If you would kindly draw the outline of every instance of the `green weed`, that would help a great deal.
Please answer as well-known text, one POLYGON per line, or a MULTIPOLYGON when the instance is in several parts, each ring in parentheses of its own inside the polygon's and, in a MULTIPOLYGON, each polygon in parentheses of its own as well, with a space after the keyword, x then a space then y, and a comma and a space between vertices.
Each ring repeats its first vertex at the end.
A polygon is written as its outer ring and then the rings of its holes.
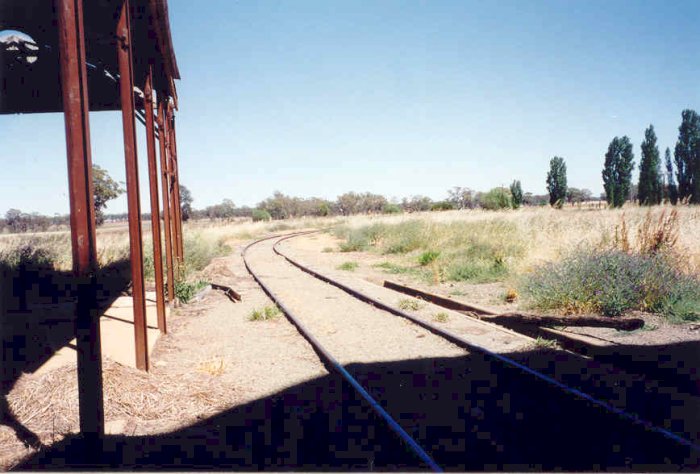
POLYGON ((359 266, 357 262, 345 262, 335 268, 339 270, 349 271, 353 271, 359 267, 357 266, 359 266))
POLYGON ((248 319, 251 321, 265 321, 274 319, 278 318, 281 314, 280 309, 275 305, 268 305, 261 309, 256 309, 251 312, 248 319))

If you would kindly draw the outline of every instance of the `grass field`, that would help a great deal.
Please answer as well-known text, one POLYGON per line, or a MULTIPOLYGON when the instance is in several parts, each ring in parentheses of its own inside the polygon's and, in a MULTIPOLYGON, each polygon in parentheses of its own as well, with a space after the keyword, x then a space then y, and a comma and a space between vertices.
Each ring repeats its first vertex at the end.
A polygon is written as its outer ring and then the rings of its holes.
MULTIPOLYGON (((266 234, 301 228, 329 229, 342 240, 339 251, 368 251, 397 257, 385 268, 388 273, 412 273, 429 281, 462 281, 477 283, 506 281, 519 282, 524 291, 536 296, 534 304, 546 309, 564 308, 568 312, 595 311, 613 314, 620 312, 607 303, 599 304, 588 301, 571 301, 572 295, 560 299, 557 293, 595 291, 595 285, 573 280, 585 274, 603 284, 606 275, 623 273, 629 282, 608 281, 620 294, 608 295, 615 300, 625 298, 631 301, 638 297, 623 285, 638 286, 639 281, 629 279, 670 279, 672 286, 683 286, 685 292, 681 299, 692 301, 687 312, 700 311, 700 290, 696 291, 697 276, 700 272, 700 246, 697 241, 700 230, 700 208, 688 206, 644 208, 630 206, 620 210, 570 208, 559 210, 543 207, 504 211, 469 210, 390 215, 365 215, 348 217, 312 218, 254 223, 247 220, 224 223, 204 221, 186 223, 184 230, 188 273, 192 278, 215 257, 228 253, 236 245, 266 234), (596 268, 587 273, 583 267, 567 272, 552 266, 561 261, 566 269, 580 263, 588 257, 611 253, 639 256, 633 263, 626 257, 616 260, 611 257, 602 263, 595 259, 596 268), (656 238, 665 239, 653 253, 656 261, 649 263, 643 247, 656 238), (651 275, 645 268, 657 269, 668 263, 666 270, 651 275), (547 273, 563 280, 558 288, 556 279, 545 279, 547 273), (673 223, 668 221, 674 211, 673 223), (521 284, 534 282, 540 285, 521 284)), ((51 263, 58 270, 70 270, 70 237, 67 231, 47 233, 0 236, 0 261, 15 265, 21 249, 51 263)), ((111 225, 97 230, 99 264, 104 265, 128 258, 128 238, 126 225, 111 225)), ((152 279, 152 243, 145 225, 144 246, 146 277, 152 279)), ((663 306, 651 292, 667 291, 654 287, 639 297, 645 300, 638 309, 652 309, 663 306)))

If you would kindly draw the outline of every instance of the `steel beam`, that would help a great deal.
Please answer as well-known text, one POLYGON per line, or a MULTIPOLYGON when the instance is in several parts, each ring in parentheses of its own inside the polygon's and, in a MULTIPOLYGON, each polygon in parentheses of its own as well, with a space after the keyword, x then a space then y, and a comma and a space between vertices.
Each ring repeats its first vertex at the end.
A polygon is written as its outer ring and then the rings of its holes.
POLYGON ((162 261, 162 244, 160 224, 160 216, 158 190, 158 175, 156 155, 154 113, 153 106, 152 72, 150 68, 144 89, 144 100, 147 146, 150 193, 151 223, 155 274, 156 296, 158 326, 162 334, 167 332, 164 295, 164 281, 162 261))
POLYGON ((165 241, 167 276, 167 299, 169 303, 175 300, 174 290, 174 274, 172 242, 173 242, 171 225, 170 210, 170 182, 168 162, 167 143, 167 121, 165 120, 163 99, 159 93, 158 102, 158 115, 157 119, 159 128, 159 135, 160 161, 162 180, 163 216, 164 221, 165 241))
POLYGON ((181 259, 179 250, 180 248, 180 239, 177 215, 177 201, 175 193, 175 185, 176 181, 175 170, 175 165, 172 152, 170 130, 172 122, 171 119, 171 109, 172 105, 168 102, 165 108, 165 114, 164 121, 167 125, 164 128, 164 134, 166 138, 166 153, 168 165, 169 187, 170 215, 172 242, 172 250, 174 259, 176 279, 181 277, 181 259))
POLYGON ((182 228, 181 201, 179 175, 179 167, 176 142, 175 123, 175 117, 173 109, 171 107, 170 112, 169 142, 173 165, 174 185, 176 224, 179 238, 178 241, 178 252, 180 265, 184 262, 184 236, 182 228))
POLYGON ((89 110, 82 0, 56 0, 55 5, 59 42, 60 69, 66 137, 69 186, 71 237, 73 266, 74 273, 80 278, 78 294, 77 317, 77 366, 79 401, 80 431, 87 440, 99 440, 104 433, 104 417, 100 328, 96 300, 96 289, 95 272, 97 265, 95 226, 95 217, 89 123, 89 110))
POLYGON ((135 346, 136 367, 142 370, 148 370, 148 355, 143 263, 142 235, 136 139, 132 49, 130 23, 130 9, 129 0, 124 0, 121 6, 117 28, 117 53, 120 78, 119 83, 123 125, 128 211, 132 289, 134 316, 135 346))

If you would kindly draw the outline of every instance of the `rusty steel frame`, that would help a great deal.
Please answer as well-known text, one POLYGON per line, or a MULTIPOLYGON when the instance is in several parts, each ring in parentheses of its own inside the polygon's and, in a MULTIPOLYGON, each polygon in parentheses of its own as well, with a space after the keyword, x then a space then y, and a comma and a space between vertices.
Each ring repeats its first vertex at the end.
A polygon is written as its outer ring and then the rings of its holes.
POLYGON ((170 182, 168 162, 167 143, 167 121, 165 120, 164 111, 165 105, 159 93, 158 102, 158 112, 157 121, 159 129, 158 138, 159 136, 160 162, 161 167, 162 187, 163 213, 165 240, 166 262, 167 276, 167 301, 171 302, 175 300, 174 287, 173 243, 170 209, 170 182))
POLYGON ((99 439, 104 433, 104 417, 101 344, 99 317, 97 313, 95 272, 97 265, 95 223, 89 119, 89 110, 82 0, 55 0, 59 44, 60 65, 68 166, 71 235, 73 272, 82 279, 78 293, 77 320, 77 367, 79 398, 80 431, 86 439, 99 439))
POLYGON ((121 103, 126 171, 126 177, 131 268, 132 282, 132 295, 134 315, 135 350, 136 367, 142 370, 148 370, 148 354, 143 262, 142 235, 136 137, 135 120, 135 108, 130 17, 130 7, 129 0, 123 0, 120 11, 116 34, 117 38, 117 53, 120 77, 119 84, 121 103))
POLYGON ((144 89, 144 111, 145 115, 150 195, 151 221, 151 231, 153 246, 156 294, 156 300, 158 327, 161 333, 167 333, 167 326, 165 310, 164 291, 164 281, 162 261, 162 244, 160 224, 160 216, 158 190, 158 173, 156 157, 155 130, 153 103, 152 74, 152 69, 149 70, 144 89))

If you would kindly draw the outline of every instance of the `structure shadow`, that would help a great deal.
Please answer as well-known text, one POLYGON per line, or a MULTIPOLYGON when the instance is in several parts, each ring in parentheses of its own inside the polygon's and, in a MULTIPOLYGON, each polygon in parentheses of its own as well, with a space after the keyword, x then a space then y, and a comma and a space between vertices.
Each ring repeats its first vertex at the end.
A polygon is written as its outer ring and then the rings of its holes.
POLYGON ((129 285, 129 261, 116 262, 99 270, 94 281, 76 277, 70 272, 55 271, 52 266, 33 256, 24 259, 21 254, 17 265, 0 264, 0 423, 9 426, 26 445, 38 445, 39 441, 36 435, 24 427, 15 417, 8 405, 7 396, 23 373, 33 373, 52 357, 58 350, 67 345, 76 337, 76 316, 77 298, 87 285, 96 285, 98 314, 102 313, 129 285))
MULTIPOLYGON (((529 471, 552 470, 581 471, 669 471, 698 469, 697 452, 627 421, 479 354, 453 358, 432 358, 351 365, 347 367, 444 469, 475 471, 529 471)), ((231 409, 172 432, 149 436, 107 436, 101 452, 90 460, 79 436, 72 436, 25 460, 18 469, 134 469, 304 470, 406 470, 426 468, 335 374, 303 382, 270 396, 231 409)))

